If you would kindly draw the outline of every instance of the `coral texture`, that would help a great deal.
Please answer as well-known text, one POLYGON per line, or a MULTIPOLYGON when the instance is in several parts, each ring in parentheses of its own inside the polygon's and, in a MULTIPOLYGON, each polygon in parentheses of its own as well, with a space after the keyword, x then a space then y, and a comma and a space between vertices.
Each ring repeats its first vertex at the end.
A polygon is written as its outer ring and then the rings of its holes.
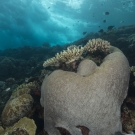
POLYGON ((104 52, 108 52, 110 47, 110 43, 107 41, 103 40, 99 38, 97 39, 93 39, 88 41, 86 45, 84 46, 84 50, 91 52, 94 52, 98 50, 104 52))
POLYGON ((87 59, 86 59, 82 61, 81 62, 78 67, 77 71, 77 75, 78 74, 82 76, 89 76, 94 70, 94 68, 95 70, 97 66, 96 63, 91 60, 87 59))
POLYGON ((108 41, 103 40, 99 38, 97 39, 93 39, 88 41, 86 45, 84 47, 80 46, 72 45, 66 48, 68 49, 56 54, 55 57, 51 58, 46 60, 43 64, 44 67, 51 66, 58 66, 61 64, 59 63, 64 63, 68 64, 75 61, 75 60, 79 60, 77 59, 81 58, 82 55, 84 51, 88 52, 92 52, 92 53, 98 50, 102 52, 107 53, 109 52, 110 44, 108 41))
POLYGON ((20 85, 13 91, 11 96, 9 100, 9 101, 21 95, 26 94, 30 94, 30 92, 38 87, 37 85, 38 85, 36 81, 32 82, 30 82, 26 84, 25 83, 20 85))
POLYGON ((33 104, 33 97, 32 99, 31 95, 27 94, 24 94, 20 96, 12 100, 11 99, 9 103, 8 101, 2 113, 2 123, 7 126, 9 126, 13 124, 21 118, 25 116, 31 109, 33 104))
MULTIPOLYGON (((122 127, 120 117, 120 109, 123 102, 127 94, 129 79, 129 64, 126 57, 124 55, 119 49, 112 47, 110 49, 112 53, 107 55, 104 59, 102 65, 92 68, 90 66, 90 75, 86 76, 87 72, 89 75, 89 70, 86 70, 88 67, 81 65, 82 69, 79 69, 80 73, 77 73, 60 70, 56 70, 49 75, 49 76, 44 79, 41 90, 41 99, 40 101, 42 106, 44 106, 44 127, 46 131, 47 131, 49 135, 60 135, 60 134, 56 127, 61 127, 66 129, 73 135, 81 135, 81 132, 79 126, 85 126, 90 130, 89 135, 110 135, 116 132, 122 132, 122 127), (85 72, 85 78, 83 74, 83 69, 85 72)), ((109 48, 105 47, 105 51, 109 48)))
POLYGON ((83 47, 79 47, 74 45, 72 47, 68 47, 67 50, 65 50, 61 52, 56 54, 55 57, 49 59, 44 62, 43 65, 45 67, 50 66, 54 66, 58 65, 63 62, 67 63, 67 64, 79 59, 81 56, 83 52, 83 47))
POLYGON ((26 117, 21 118, 17 123, 16 123, 11 127, 6 128, 3 132, 0 132, 0 135, 35 135, 36 131, 36 126, 34 120, 30 119, 26 117))

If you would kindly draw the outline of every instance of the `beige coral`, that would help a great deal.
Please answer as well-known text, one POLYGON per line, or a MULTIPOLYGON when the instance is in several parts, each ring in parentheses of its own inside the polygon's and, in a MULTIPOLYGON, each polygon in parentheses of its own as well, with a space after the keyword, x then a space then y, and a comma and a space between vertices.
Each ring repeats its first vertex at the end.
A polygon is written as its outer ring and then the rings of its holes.
POLYGON ((55 66, 59 65, 59 61, 54 57, 49 59, 48 59, 43 63, 43 67, 51 66, 55 66))
POLYGON ((68 64, 74 61, 79 59, 81 56, 83 52, 84 48, 82 47, 73 45, 73 47, 68 47, 67 50, 63 50, 62 52, 56 54, 55 57, 49 59, 44 62, 43 65, 44 67, 51 66, 59 66, 59 64, 65 62, 67 64, 68 64))
POLYGON ((102 52, 106 52, 105 53, 109 51, 110 47, 110 43, 107 41, 103 40, 99 38, 95 39, 93 39, 88 41, 86 45, 84 46, 84 50, 89 52, 93 52, 92 53, 98 50, 102 52))
POLYGON ((57 60, 61 62, 65 62, 67 64, 79 59, 81 56, 83 52, 84 48, 83 47, 75 46, 73 47, 68 47, 67 50, 65 50, 61 52, 56 54, 56 56, 55 56, 57 60))
POLYGON ((43 67, 52 66, 58 66, 61 64, 59 63, 64 63, 68 64, 74 62, 74 61, 79 59, 79 57, 80 59, 85 49, 86 52, 92 52, 92 53, 98 50, 100 50, 100 51, 105 53, 109 52, 110 47, 110 43, 107 41, 103 40, 99 38, 97 39, 93 39, 88 41, 86 45, 84 47, 80 46, 72 45, 67 48, 67 50, 63 50, 62 52, 56 54, 55 57, 51 58, 47 60, 43 63, 43 67))

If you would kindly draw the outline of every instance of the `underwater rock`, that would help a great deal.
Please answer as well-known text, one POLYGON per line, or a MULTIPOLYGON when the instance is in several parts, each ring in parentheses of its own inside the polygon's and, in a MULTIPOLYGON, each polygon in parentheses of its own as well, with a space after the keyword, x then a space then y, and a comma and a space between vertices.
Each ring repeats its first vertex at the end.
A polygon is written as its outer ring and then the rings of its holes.
POLYGON ((13 124, 21 118, 25 116, 31 109, 33 104, 33 97, 32 99, 31 95, 27 94, 24 94, 20 96, 15 98, 15 99, 9 101, 11 102, 7 102, 7 103, 2 113, 2 121, 3 125, 8 126, 12 125, 13 124))
MULTIPOLYGON (((76 73, 72 72, 64 71, 60 70, 56 70, 49 75, 49 76, 44 79, 41 90, 41 99, 40 101, 42 106, 44 106, 44 127, 46 131, 47 131, 49 135, 60 135, 60 132, 56 129, 60 127, 69 131, 73 135, 81 135, 81 130, 75 127, 80 126, 84 126, 88 128, 90 132, 89 135, 110 135, 116 132, 122 132, 122 126, 120 118, 120 109, 123 102, 127 94, 128 87, 129 81, 129 64, 127 59, 121 51, 117 48, 111 47, 111 54, 107 55, 104 59, 102 64, 92 71, 94 72, 88 76, 84 77, 76 73)), ((82 71, 84 70, 85 66, 82 66, 82 71)))

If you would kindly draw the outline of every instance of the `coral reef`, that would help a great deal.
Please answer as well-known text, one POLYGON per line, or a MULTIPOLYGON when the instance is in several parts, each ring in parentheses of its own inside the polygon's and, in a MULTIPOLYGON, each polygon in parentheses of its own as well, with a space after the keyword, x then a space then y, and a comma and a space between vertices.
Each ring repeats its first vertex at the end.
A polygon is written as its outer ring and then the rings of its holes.
MULTIPOLYGON (((124 55, 120 50, 116 48, 111 46, 111 53, 104 58, 103 63, 99 66, 90 66, 91 61, 90 60, 86 61, 90 64, 85 63, 81 65, 79 70, 79 74, 72 72, 65 71, 61 70, 56 70, 49 75, 43 82, 41 90, 41 99, 40 101, 42 106, 44 106, 44 127, 46 131, 47 131, 49 135, 60 135, 59 131, 55 128, 63 128, 69 131, 73 135, 80 135, 82 134, 80 130, 79 126, 84 126, 89 129, 91 135, 108 135, 113 134, 116 132, 122 132, 122 126, 120 118, 120 109, 124 99, 126 97, 128 88, 129 78, 129 64, 127 59, 124 55), (89 70, 87 69, 84 68, 89 68, 89 70), (90 67, 86 67, 86 65, 90 67)), ((92 65, 96 65, 95 63, 92 65)))
POLYGON ((103 40, 99 38, 97 39, 93 39, 88 41, 86 45, 84 47, 73 45, 72 45, 66 48, 68 49, 56 54, 55 57, 49 59, 44 62, 43 65, 44 67, 51 66, 58 66, 61 64, 59 63, 64 63, 68 64, 73 62, 79 59, 79 57, 80 59, 84 51, 88 52, 92 52, 92 53, 98 50, 102 52, 107 53, 109 52, 110 44, 108 41, 103 40))
MULTIPOLYGON (((109 41, 112 45, 116 46, 122 50, 128 59, 130 66, 134 65, 131 70, 129 87, 128 92, 128 98, 130 98, 130 101, 126 99, 122 108, 122 127, 126 134, 130 134, 135 131, 134 128, 134 114, 135 106, 133 102, 135 98, 135 71, 134 67, 135 63, 135 42, 134 37, 135 25, 131 25, 129 26, 123 26, 119 28, 113 29, 110 31, 105 31, 105 29, 103 33, 88 33, 82 38, 72 43, 61 46, 57 45, 58 46, 51 46, 47 43, 45 43, 41 46, 36 47, 32 47, 26 46, 13 49, 0 50, 0 108, 0 114, 1 114, 5 105, 9 99, 11 100, 23 94, 29 94, 33 97, 34 103, 30 113, 26 116, 33 119, 36 123, 37 127, 37 131, 32 135, 44 135, 42 134, 48 135, 43 129, 43 121, 44 117, 43 113, 43 109, 40 105, 39 101, 40 95, 40 89, 41 83, 44 77, 50 75, 53 71, 57 69, 61 69, 66 71, 75 72, 79 75, 83 76, 84 78, 94 73, 92 72, 87 73, 87 67, 86 70, 81 70, 81 63, 86 62, 82 66, 84 65, 88 67, 90 66, 88 61, 93 60, 98 66, 103 63, 103 59, 106 55, 106 53, 102 55, 101 51, 90 53, 92 52, 83 52, 82 56, 85 60, 80 59, 72 63, 72 62, 68 64, 64 63, 61 64, 62 67, 48 67, 44 69, 42 66, 43 61, 54 56, 58 52, 62 52, 62 50, 67 50, 67 48, 72 49, 77 46, 82 45, 83 47, 87 44, 89 40, 100 38, 103 40, 109 41), (34 87, 24 87, 32 81, 34 87), (42 68, 43 69, 42 73, 41 73, 42 68), (17 91, 14 89, 19 89, 17 91), (17 86, 21 86, 19 87, 17 88, 17 86), (11 94, 13 94, 11 98, 11 94), (125 109, 124 111, 123 106, 125 109)), ((62 135, 72 135, 61 128, 57 128, 62 135)), ((3 132, 0 135, 3 135, 4 128, 0 127, 0 132, 3 132)), ((122 135, 119 131, 114 135, 122 135)), ((59 65, 58 63, 54 64, 59 66, 59 65)), ((22 128, 17 127, 21 130, 22 128)), ((85 135, 84 132, 81 134, 85 135)), ((2 125, 1 120, 0 125, 2 125)), ((13 131, 9 133, 10 135, 13 131)), ((81 128, 78 129, 81 130, 81 128)))

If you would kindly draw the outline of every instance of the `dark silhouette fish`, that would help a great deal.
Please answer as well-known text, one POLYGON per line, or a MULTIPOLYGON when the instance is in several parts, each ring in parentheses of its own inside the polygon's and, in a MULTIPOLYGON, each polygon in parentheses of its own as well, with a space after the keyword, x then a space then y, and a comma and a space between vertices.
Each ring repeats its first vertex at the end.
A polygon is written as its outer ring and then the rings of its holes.
POLYGON ((107 20, 103 20, 104 24, 106 21, 107 20))
POLYGON ((104 15, 109 15, 111 13, 107 12, 104 12, 104 15))
POLYGON ((102 29, 101 29, 97 32, 102 33, 105 31, 102 29))
POLYGON ((84 35, 88 32, 84 32, 82 34, 84 35))
POLYGON ((111 30, 115 27, 113 26, 107 26, 109 27, 106 29, 111 30))

